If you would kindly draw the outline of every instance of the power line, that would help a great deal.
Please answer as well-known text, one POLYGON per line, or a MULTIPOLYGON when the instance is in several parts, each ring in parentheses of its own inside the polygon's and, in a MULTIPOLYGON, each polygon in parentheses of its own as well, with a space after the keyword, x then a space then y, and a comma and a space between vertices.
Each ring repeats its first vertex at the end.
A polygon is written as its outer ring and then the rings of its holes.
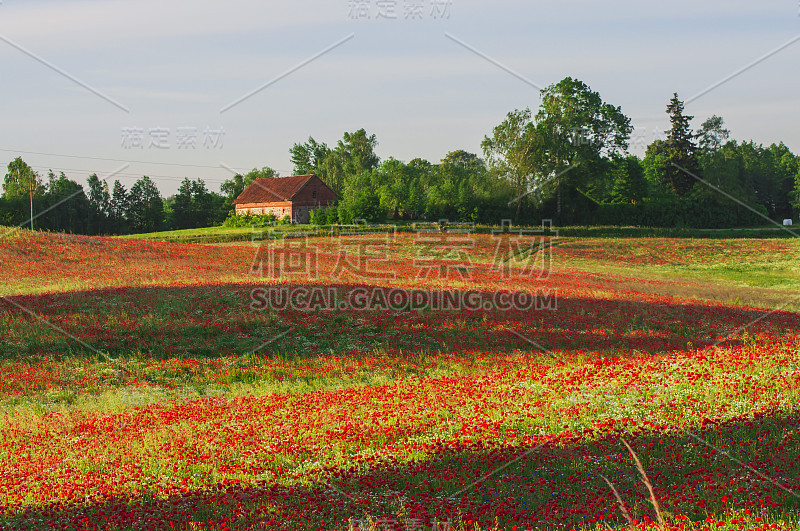
MULTIPOLYGON (((0 152, 21 153, 21 154, 47 156, 91 160, 116 162, 150 164, 148 165, 211 169, 218 170, 222 169, 238 171, 243 175, 250 171, 242 168, 236 168, 224 165, 215 166, 146 161, 73 155, 61 154, 33 151, 0 148, 0 152)), ((189 176, 158 175, 147 173, 115 172, 115 176, 131 178, 139 178, 144 175, 159 180, 183 181, 189 176)), ((45 171, 49 170, 61 172, 75 172, 89 174, 93 174, 104 173, 91 169, 81 169, 73 168, 53 167, 37 165, 31 165, 30 167, 35 170, 45 171)), ((218 184, 224 183, 227 179, 203 178, 202 181, 218 184)))
MULTIPOLYGON (((230 169, 242 172, 242 175, 256 168, 246 169, 220 165, 216 166, 160 162, 145 161, 125 159, 106 158, 98 157, 58 154, 42 152, 19 150, 0 148, 0 151, 5 152, 28 154, 46 156, 60 157, 92 160, 118 162, 129 163, 139 163, 144 164, 196 168, 213 169, 230 169)), ((284 173, 293 173, 286 170, 275 170, 284 173)), ((79 171, 91 171, 89 170, 76 170, 79 171)))
MULTIPOLYGON (((220 166, 197 165, 189 164, 143 161, 138 160, 120 159, 96 157, 71 155, 50 153, 0 148, 0 151, 6 152, 27 154, 59 157, 106 161, 132 163, 138 163, 156 165, 160 165, 186 167, 199 168, 216 169, 220 169, 220 166)), ((249 171, 241 168, 233 168, 234 170, 249 171)))
MULTIPOLYGON (((134 178, 146 175, 152 178, 173 180, 180 181, 187 177, 166 176, 162 175, 145 174, 125 172, 117 172, 114 176, 132 177, 134 178)), ((75 172, 94 173, 99 174, 104 172, 98 172, 94 170, 56 167, 38 166, 29 166, 33 169, 40 170, 50 170, 64 172, 75 172)), ((215 179, 201 179, 204 181, 223 183, 226 179, 215 179)))

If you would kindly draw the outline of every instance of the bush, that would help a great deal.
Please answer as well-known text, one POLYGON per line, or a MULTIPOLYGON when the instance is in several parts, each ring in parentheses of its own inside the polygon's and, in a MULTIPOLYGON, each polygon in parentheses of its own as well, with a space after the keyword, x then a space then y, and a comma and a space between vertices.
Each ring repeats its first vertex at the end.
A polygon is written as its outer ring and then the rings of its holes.
MULTIPOLYGON (((629 203, 603 204, 596 207, 596 211, 591 214, 592 220, 587 224, 600 225, 661 227, 678 228, 703 228, 714 229, 763 225, 764 221, 751 211, 732 202, 726 203, 709 200, 687 198, 663 200, 646 199, 634 205, 629 203)), ((755 208, 766 213, 766 209, 758 204, 755 208)))
POLYGON ((322 207, 311 211, 311 214, 309 223, 313 225, 322 226, 328 226, 337 223, 339 218, 338 213, 338 208, 334 205, 327 207, 322 207))
POLYGON ((337 210, 337 215, 339 223, 343 225, 348 225, 352 224, 354 219, 354 215, 352 211, 340 204, 337 210))
POLYGON ((326 225, 331 225, 339 222, 338 208, 334 205, 331 205, 324 210, 325 222, 326 225))
POLYGON ((363 219, 369 222, 373 222, 378 221, 383 222, 386 217, 386 212, 380 208, 380 198, 376 192, 369 190, 357 196, 348 206, 347 209, 351 214, 353 219, 363 219))
POLYGON ((223 223, 223 227, 240 228, 249 227, 255 225, 262 226, 275 224, 277 220, 276 216, 272 213, 260 215, 245 214, 241 215, 231 212, 223 223))

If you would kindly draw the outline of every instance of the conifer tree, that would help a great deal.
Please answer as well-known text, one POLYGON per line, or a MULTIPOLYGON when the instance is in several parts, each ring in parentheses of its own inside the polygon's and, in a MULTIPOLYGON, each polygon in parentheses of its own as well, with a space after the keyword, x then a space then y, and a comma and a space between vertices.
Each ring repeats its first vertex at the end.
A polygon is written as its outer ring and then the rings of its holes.
POLYGON ((697 149, 694 136, 688 124, 694 116, 684 116, 684 104, 678 98, 675 92, 667 107, 667 112, 670 117, 671 129, 667 132, 667 138, 665 142, 666 165, 664 175, 667 185, 679 196, 686 196, 694 185, 696 180, 695 176, 700 177, 700 167, 697 156, 697 149))

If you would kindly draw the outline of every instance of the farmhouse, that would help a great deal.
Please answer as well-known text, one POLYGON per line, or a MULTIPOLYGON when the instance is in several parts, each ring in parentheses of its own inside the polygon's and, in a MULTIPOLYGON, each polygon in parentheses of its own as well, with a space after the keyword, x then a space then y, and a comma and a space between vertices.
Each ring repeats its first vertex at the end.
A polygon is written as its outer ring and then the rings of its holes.
POLYGON ((314 174, 274 178, 258 178, 234 200, 236 215, 251 214, 272 214, 279 219, 289 216, 293 223, 309 223, 312 211, 330 206, 337 198, 336 193, 314 174))

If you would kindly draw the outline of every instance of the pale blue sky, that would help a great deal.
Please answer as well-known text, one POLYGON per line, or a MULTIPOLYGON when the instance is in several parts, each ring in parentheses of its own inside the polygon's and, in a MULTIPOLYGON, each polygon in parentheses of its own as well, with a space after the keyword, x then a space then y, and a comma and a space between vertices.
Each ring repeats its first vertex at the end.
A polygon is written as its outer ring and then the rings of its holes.
MULTIPOLYGON (((173 193, 182 177, 202 177, 213 190, 231 174, 219 164, 242 169, 268 165, 287 175, 291 172, 288 149, 310 135, 332 146, 344 132, 364 127, 379 138, 378 155, 407 161, 418 156, 437 163, 449 150, 463 149, 480 154, 480 142, 512 109, 539 106, 538 90, 447 37, 446 33, 542 87, 569 75, 583 80, 608 102, 621 107, 636 127, 632 151, 642 155, 644 145, 667 128, 666 103, 675 90, 686 100, 800 35, 799 0, 617 1, 497 1, 451 0, 444 16, 434 16, 432 0, 326 0, 299 0, 283 2, 150 0, 71 1, 3 0, 0 4, 0 151, 3 168, 17 153, 38 170, 58 169, 82 183, 92 170, 101 175, 119 168, 122 162, 28 154, 21 151, 135 161, 117 177, 127 185, 143 174, 152 175, 165 195, 173 193), (223 113, 219 110, 352 34, 349 40, 223 113), (22 52, 19 46, 131 111, 123 110, 22 52), (144 148, 122 146, 124 128, 142 128, 144 148), (197 128, 196 149, 178 149, 179 128, 197 128), (152 127, 170 130, 163 150, 150 145, 152 127), (205 129, 225 131, 220 144, 203 146, 205 129), (380 7, 394 5, 395 18, 376 18, 380 7), (422 3, 421 18, 406 18, 411 3, 422 3), (366 6, 370 18, 357 18, 356 3, 366 6)), ((783 140, 794 152, 800 152, 800 111, 798 83, 800 40, 687 105, 695 127, 712 114, 723 116, 733 137, 767 144, 783 140)))

